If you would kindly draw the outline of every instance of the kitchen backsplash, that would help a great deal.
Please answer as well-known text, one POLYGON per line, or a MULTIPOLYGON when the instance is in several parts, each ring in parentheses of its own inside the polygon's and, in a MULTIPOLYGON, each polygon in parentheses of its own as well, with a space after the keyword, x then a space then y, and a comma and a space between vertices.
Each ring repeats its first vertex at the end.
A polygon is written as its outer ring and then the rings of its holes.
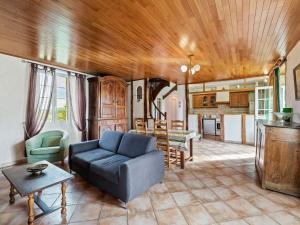
POLYGON ((208 115, 225 114, 241 114, 245 113, 247 114, 249 113, 249 109, 248 107, 244 108, 232 108, 228 105, 230 104, 218 104, 218 107, 216 108, 203 108, 195 109, 191 108, 190 111, 193 114, 203 114, 208 115))

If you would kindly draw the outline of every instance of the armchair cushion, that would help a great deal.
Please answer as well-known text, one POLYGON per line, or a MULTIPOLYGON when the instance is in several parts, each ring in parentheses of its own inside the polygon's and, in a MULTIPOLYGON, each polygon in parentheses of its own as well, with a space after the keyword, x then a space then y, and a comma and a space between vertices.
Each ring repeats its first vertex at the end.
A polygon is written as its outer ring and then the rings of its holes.
POLYGON ((44 138, 43 136, 42 142, 42 146, 40 147, 48 147, 59 146, 60 144, 61 138, 63 137, 59 136, 45 136, 44 138))
POLYGON ((61 146, 56 146, 52 147, 45 147, 33 149, 29 152, 33 155, 38 155, 53 154, 57 153, 61 150, 60 147, 61 146))
POLYGON ((118 151, 118 155, 119 154, 132 158, 137 157, 154 150, 156 149, 156 138, 154 137, 131 133, 125 133, 123 137, 120 144, 118 151))
POLYGON ((130 158, 122 155, 121 155, 116 154, 112 156, 107 158, 95 161, 91 163, 90 170, 93 173, 99 176, 104 178, 113 183, 118 184, 119 180, 119 168, 121 164, 131 159, 130 158))
POLYGON ((121 140, 123 136, 123 134, 122 132, 114 131, 106 131, 104 133, 99 141, 99 147, 112 152, 116 153, 119 146, 121 140))
POLYGON ((96 160, 103 159, 115 155, 112 152, 99 148, 92 150, 76 154, 73 157, 73 161, 78 164, 85 168, 89 168, 91 162, 92 162, 96 160))

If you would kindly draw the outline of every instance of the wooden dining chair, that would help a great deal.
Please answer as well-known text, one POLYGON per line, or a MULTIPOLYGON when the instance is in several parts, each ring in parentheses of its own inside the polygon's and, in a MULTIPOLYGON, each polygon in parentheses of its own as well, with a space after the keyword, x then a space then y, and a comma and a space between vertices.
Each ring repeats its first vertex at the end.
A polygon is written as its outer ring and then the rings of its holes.
POLYGON ((184 130, 184 121, 180 120, 172 120, 171 123, 171 129, 176 130, 184 130))
POLYGON ((140 120, 136 120, 135 125, 136 133, 138 134, 142 134, 146 135, 147 131, 147 126, 146 122, 140 120))
POLYGON ((161 150, 165 152, 165 159, 167 167, 169 168, 171 163, 175 162, 176 164, 177 162, 177 149, 171 148, 170 149, 169 143, 169 139, 167 125, 167 121, 161 120, 157 120, 159 121, 155 121, 154 128, 154 134, 157 139, 157 146, 158 150, 161 150))

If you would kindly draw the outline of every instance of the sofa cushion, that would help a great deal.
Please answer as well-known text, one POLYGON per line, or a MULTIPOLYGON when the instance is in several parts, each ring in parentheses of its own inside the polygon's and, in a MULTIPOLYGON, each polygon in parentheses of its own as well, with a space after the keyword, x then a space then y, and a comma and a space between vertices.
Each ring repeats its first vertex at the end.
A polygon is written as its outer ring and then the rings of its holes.
POLYGON ((112 156, 107 158, 91 162, 90 169, 91 173, 95 174, 113 183, 118 184, 119 180, 119 168, 122 163, 126 161, 130 160, 130 158, 122 155, 116 154, 112 156))
POLYGON ((60 145, 60 141, 62 137, 58 135, 54 136, 51 136, 43 137, 42 144, 41 148, 42 147, 51 147, 58 146, 60 145))
POLYGON ((122 139, 118 150, 117 153, 131 158, 137 157, 144 154, 154 150, 156 149, 156 138, 154 137, 142 135, 131 133, 125 133, 122 139))
POLYGON ((52 154, 58 153, 60 150, 60 146, 56 146, 52 147, 46 147, 33 149, 30 151, 31 155, 37 155, 52 154))
POLYGON ((119 146, 119 145, 124 133, 116 131, 105 131, 105 133, 104 133, 99 141, 99 147, 115 153, 116 153, 119 146))
POLYGON ((73 162, 78 164, 85 168, 89 168, 91 162, 95 161, 96 160, 103 159, 111 156, 115 154, 111 152, 100 148, 92 150, 88 151, 86 151, 81 153, 75 154, 73 158, 72 159, 73 162))

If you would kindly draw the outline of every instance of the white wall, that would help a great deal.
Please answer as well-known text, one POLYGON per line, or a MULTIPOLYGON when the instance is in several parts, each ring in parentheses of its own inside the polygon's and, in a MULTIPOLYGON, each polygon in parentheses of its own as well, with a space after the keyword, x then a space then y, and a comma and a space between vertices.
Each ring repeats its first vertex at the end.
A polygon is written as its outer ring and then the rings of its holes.
MULTIPOLYGON (((0 167, 2 167, 14 164, 21 160, 24 160, 24 136, 23 123, 25 120, 27 95, 29 80, 29 64, 24 62, 19 58, 9 56, 0 54, 0 157, 0 167)), ((71 123, 47 123, 43 130, 56 129, 65 129, 70 135, 70 143, 79 142, 80 140, 80 134, 71 123)))
POLYGON ((0 167, 11 164, 18 160, 24 159, 24 141, 23 123, 25 119, 25 110, 27 98, 28 80, 29 66, 20 59, 0 54, 0 143, 0 167))
MULTIPOLYGON (((296 113, 300 113, 300 101, 296 101, 295 98, 294 79, 293 70, 300 62, 300 40, 296 45, 290 52, 287 56, 286 69, 286 103, 287 107, 292 107, 295 114, 296 113)), ((300 122, 300 116, 296 114, 293 118, 295 122, 300 122)))

